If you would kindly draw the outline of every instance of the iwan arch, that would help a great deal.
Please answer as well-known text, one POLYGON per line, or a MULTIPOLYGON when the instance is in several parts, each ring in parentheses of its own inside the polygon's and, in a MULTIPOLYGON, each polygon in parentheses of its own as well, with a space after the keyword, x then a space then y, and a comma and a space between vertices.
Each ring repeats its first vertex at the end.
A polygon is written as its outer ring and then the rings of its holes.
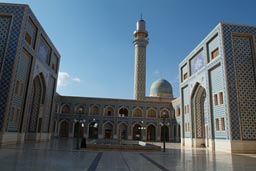
POLYGON ((220 150, 234 152, 252 153, 256 152, 256 73, 255 40, 256 28, 252 26, 239 25, 226 23, 219 23, 213 30, 179 65, 180 71, 180 87, 182 116, 181 121, 182 128, 181 135, 181 145, 191 147, 205 147, 211 150, 220 150))

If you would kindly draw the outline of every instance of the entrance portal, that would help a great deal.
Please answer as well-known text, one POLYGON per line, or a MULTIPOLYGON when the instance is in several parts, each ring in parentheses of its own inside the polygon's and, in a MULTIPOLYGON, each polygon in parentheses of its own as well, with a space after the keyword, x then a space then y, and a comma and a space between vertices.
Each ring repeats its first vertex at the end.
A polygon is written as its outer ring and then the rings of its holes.
POLYGON ((34 80, 33 79, 33 83, 32 92, 33 92, 32 99, 32 104, 30 116, 28 130, 28 132, 37 132, 38 130, 38 117, 40 110, 40 106, 43 102, 44 104, 44 91, 45 91, 44 87, 44 83, 43 79, 40 78, 40 76, 36 76, 34 80))
POLYGON ((207 146, 206 142, 208 142, 208 136, 205 135, 207 134, 205 130, 207 128, 208 130, 208 126, 205 126, 205 118, 204 109, 206 93, 205 89, 201 86, 202 85, 197 84, 194 89, 193 93, 192 94, 192 98, 191 102, 192 102, 191 106, 192 110, 192 127, 193 145, 195 147, 203 147, 207 146))

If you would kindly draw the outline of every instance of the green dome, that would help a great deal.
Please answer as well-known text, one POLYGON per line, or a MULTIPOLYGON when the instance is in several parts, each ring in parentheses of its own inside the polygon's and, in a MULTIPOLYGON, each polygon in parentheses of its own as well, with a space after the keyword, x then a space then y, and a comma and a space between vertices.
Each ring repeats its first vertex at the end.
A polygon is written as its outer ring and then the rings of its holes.
POLYGON ((152 83, 150 90, 150 96, 168 97, 172 97, 172 88, 171 84, 166 80, 164 79, 160 79, 152 83))

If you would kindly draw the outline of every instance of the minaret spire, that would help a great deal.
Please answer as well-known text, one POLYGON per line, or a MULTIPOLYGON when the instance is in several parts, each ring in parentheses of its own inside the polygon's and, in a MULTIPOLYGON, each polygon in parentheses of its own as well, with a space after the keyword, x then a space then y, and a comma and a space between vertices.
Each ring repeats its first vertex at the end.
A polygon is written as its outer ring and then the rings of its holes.
POLYGON ((146 72, 146 47, 148 43, 148 38, 147 40, 148 34, 148 33, 146 30, 146 25, 144 20, 142 20, 142 15, 141 13, 141 18, 138 22, 137 20, 136 29, 134 32, 134 38, 133 43, 135 47, 135 58, 134 85, 134 98, 137 100, 143 100, 145 97, 145 92, 146 72))

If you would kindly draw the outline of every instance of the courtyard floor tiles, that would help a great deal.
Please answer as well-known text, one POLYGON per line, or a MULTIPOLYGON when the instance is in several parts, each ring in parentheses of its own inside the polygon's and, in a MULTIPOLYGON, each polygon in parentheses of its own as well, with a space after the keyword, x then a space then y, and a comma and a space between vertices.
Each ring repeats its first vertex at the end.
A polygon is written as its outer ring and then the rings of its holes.
POLYGON ((76 142, 71 139, 66 140, 60 139, 54 139, 53 141, 35 144, 31 143, 21 145, 3 146, 0 149, 0 170, 3 171, 69 171, 120 171, 179 171, 183 170, 196 171, 256 171, 256 160, 255 155, 251 155, 231 154, 223 152, 211 152, 204 149, 195 149, 197 150, 179 148, 179 144, 168 144, 166 152, 154 152, 132 151, 103 151, 81 150, 76 150, 75 147, 76 142))

